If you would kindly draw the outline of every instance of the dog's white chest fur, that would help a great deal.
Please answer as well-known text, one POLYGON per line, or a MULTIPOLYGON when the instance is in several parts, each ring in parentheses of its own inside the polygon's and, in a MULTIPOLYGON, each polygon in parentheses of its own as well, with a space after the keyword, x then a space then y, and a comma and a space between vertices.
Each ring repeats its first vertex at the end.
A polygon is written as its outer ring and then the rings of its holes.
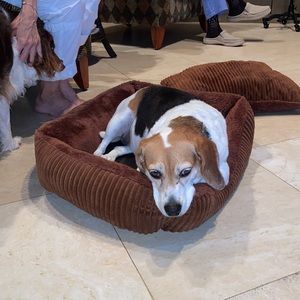
POLYGON ((38 78, 37 74, 34 68, 30 67, 24 63, 20 60, 19 55, 17 48, 17 42, 15 36, 12 40, 13 46, 13 51, 14 55, 13 66, 10 73, 9 78, 10 83, 13 89, 11 90, 10 101, 16 100, 19 95, 23 95, 25 91, 25 88, 28 87, 35 85, 38 78))

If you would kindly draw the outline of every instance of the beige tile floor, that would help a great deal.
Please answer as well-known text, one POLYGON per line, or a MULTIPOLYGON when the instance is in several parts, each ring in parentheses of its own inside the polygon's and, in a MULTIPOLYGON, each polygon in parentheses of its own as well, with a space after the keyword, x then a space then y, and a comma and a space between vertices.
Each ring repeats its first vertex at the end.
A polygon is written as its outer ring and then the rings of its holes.
MULTIPOLYGON (((300 299, 300 111, 257 116, 254 146, 250 161, 244 177, 236 193, 223 209, 199 228, 189 232, 176 234, 161 232, 145 236, 122 230, 89 215, 56 196, 45 191, 39 184, 35 169, 33 139, 34 129, 50 118, 33 112, 27 100, 23 99, 12 108, 14 134, 23 136, 23 146, 13 153, 0 156, 0 299, 186 299, 300 299)), ((80 93, 81 98, 88 99, 109 88, 131 79, 135 79, 158 83, 163 78, 195 64, 233 59, 262 61, 300 83, 300 62, 299 58, 300 34, 276 24, 266 31, 258 24, 224 24, 224 28, 247 40, 245 46, 240 48, 229 48, 203 45, 197 23, 171 26, 167 33, 166 46, 157 52, 150 48, 150 39, 146 30, 134 28, 130 36, 122 26, 105 26, 108 36, 118 55, 117 59, 108 59, 101 45, 93 43, 93 63, 90 67, 91 85, 89 91, 80 93)), ((34 89, 27 94, 29 101, 33 99, 34 89)))

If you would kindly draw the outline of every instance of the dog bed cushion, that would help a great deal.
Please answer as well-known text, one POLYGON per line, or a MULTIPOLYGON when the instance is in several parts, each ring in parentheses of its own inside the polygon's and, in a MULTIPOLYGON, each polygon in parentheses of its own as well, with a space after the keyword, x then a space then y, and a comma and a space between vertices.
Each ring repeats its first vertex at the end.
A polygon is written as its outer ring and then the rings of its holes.
POLYGON ((65 199, 91 214, 119 227, 142 233, 152 233, 160 229, 173 232, 190 230, 198 226, 218 211, 237 188, 247 165, 253 141, 254 121, 252 109, 246 99, 238 95, 189 91, 196 96, 220 110, 226 118, 228 128, 229 146, 229 164, 231 172, 229 184, 221 191, 217 191, 205 184, 197 185, 194 199, 190 208, 186 214, 178 218, 172 218, 164 217, 157 208, 152 197, 152 187, 147 177, 130 166, 116 162, 111 162, 92 154, 100 142, 99 131, 105 129, 117 106, 121 101, 141 88, 151 84, 133 81, 113 88, 86 102, 60 118, 46 123, 35 132, 35 144, 36 166, 39 179, 43 187, 65 199))
POLYGON ((191 67, 180 73, 171 76, 161 81, 162 85, 188 90, 208 91, 215 92, 235 93, 244 96, 249 102, 255 112, 276 112, 300 108, 300 88, 296 83, 286 76, 272 69, 264 63, 253 61, 230 61, 226 62, 205 64, 191 67))

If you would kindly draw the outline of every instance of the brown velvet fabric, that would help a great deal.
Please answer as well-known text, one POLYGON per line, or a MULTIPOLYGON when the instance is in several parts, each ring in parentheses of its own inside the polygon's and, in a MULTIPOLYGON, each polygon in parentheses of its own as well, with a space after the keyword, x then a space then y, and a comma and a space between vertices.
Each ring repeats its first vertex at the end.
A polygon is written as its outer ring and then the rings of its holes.
POLYGON ((168 218, 163 216, 156 207, 152 195, 152 190, 150 182, 147 177, 129 166, 114 162, 111 162, 91 154, 96 148, 100 140, 98 132, 105 129, 118 104, 125 98, 139 89, 150 84, 138 82, 128 82, 105 92, 76 108, 69 113, 53 121, 47 123, 37 130, 35 136, 35 148, 37 172, 41 183, 47 190, 55 193, 82 209, 119 227, 142 233, 152 233, 160 229, 168 231, 184 231, 192 229, 198 226, 219 210, 236 189, 242 177, 248 162, 253 140, 254 126, 253 112, 246 99, 238 95, 198 92, 189 91, 197 97, 216 107, 226 116, 230 149, 229 163, 231 172, 229 183, 223 191, 216 191, 204 183, 197 185, 195 196, 190 209, 184 216, 177 218, 168 218))
POLYGON ((226 62, 205 64, 191 67, 178 74, 169 77, 161 81, 161 85, 187 90, 208 91, 212 92, 233 93, 244 96, 249 102, 255 112, 276 112, 300 108, 300 87, 288 77, 272 69, 264 63, 253 61, 230 61, 226 62))

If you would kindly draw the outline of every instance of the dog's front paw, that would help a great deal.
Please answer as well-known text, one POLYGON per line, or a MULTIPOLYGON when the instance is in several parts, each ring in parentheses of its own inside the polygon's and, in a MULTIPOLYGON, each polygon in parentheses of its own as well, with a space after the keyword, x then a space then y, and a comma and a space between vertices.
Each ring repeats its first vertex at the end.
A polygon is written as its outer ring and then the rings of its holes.
POLYGON ((22 138, 17 136, 15 137, 14 137, 8 142, 3 142, 2 149, 3 152, 16 150, 17 149, 19 148, 22 142, 22 138))
POLYGON ((101 149, 97 149, 93 154, 96 156, 102 156, 103 154, 103 153, 101 149))
POLYGON ((13 150, 18 149, 22 143, 22 138, 18 136, 17 136, 13 138, 13 148, 14 146, 13 150))
POLYGON ((115 161, 117 157, 116 153, 114 153, 113 151, 111 152, 100 156, 103 158, 110 161, 115 161))
POLYGON ((105 135, 105 131, 100 131, 99 134, 99 136, 103 139, 105 135))

